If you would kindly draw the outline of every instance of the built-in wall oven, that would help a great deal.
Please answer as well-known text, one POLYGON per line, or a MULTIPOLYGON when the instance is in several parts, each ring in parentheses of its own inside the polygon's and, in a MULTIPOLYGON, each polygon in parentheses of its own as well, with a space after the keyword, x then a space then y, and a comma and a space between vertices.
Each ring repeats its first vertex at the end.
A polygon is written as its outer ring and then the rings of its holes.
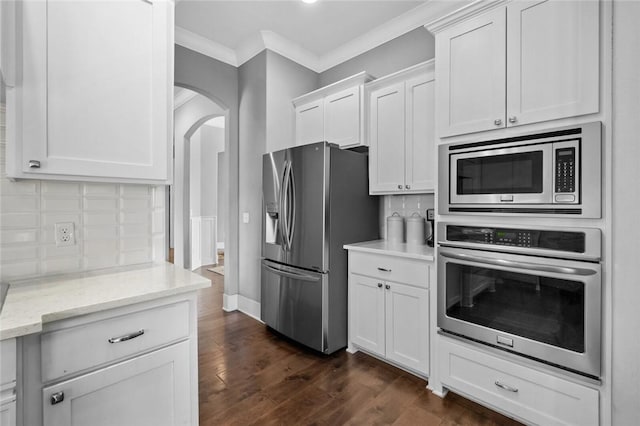
POLYGON ((454 213, 528 215, 563 215, 571 217, 601 218, 601 122, 593 122, 580 125, 551 129, 543 132, 529 133, 507 138, 445 144, 439 146, 439 214, 454 213))
POLYGON ((505 350, 593 378, 600 377, 601 326, 601 237, 599 229, 585 228, 574 228, 486 226, 443 222, 438 225, 438 326, 444 332, 505 350))

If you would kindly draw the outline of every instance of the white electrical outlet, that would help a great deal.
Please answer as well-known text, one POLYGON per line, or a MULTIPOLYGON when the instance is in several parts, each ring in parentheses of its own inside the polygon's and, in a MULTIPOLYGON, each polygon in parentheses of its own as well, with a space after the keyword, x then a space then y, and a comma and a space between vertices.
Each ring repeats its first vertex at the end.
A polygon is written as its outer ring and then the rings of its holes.
POLYGON ((74 222, 61 222, 55 224, 55 236, 56 246, 68 246, 75 245, 75 241, 74 222))

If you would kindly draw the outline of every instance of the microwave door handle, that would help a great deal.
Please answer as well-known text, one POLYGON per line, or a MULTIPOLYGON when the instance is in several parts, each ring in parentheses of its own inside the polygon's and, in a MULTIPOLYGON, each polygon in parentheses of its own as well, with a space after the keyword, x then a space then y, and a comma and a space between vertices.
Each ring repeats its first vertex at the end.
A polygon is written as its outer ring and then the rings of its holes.
POLYGON ((595 275, 597 272, 591 269, 557 266, 536 264, 527 262, 520 262, 502 259, 496 259, 473 255, 458 253, 454 253, 444 250, 440 250, 439 255, 447 258, 488 264, 532 271, 548 272, 569 275, 575 275, 586 276, 595 275))

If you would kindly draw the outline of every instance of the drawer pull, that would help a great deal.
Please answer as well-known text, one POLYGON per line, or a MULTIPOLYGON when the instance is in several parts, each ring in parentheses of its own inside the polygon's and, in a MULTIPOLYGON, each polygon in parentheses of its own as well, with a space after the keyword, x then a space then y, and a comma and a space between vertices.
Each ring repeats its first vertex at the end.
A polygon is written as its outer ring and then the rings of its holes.
POLYGON ((125 335, 118 337, 114 338, 110 338, 108 339, 109 343, 118 343, 130 340, 138 337, 144 334, 144 329, 141 329, 141 330, 125 335))
POLYGON ((377 283, 378 288, 382 288, 383 284, 381 283, 377 283))
POLYGON ((384 268, 380 267, 376 268, 380 271, 385 272, 391 272, 391 269, 384 268))
POLYGON ((504 384, 499 381, 495 381, 495 385, 501 388, 510 392, 517 393, 518 391, 518 389, 504 384))

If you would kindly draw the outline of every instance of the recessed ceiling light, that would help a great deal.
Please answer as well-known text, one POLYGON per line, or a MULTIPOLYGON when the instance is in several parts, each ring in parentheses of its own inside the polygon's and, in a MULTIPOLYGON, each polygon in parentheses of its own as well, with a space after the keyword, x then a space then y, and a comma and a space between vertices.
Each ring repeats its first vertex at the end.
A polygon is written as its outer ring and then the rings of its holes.
POLYGON ((318 0, 301 0, 305 3, 311 4, 316 2, 318 0))

